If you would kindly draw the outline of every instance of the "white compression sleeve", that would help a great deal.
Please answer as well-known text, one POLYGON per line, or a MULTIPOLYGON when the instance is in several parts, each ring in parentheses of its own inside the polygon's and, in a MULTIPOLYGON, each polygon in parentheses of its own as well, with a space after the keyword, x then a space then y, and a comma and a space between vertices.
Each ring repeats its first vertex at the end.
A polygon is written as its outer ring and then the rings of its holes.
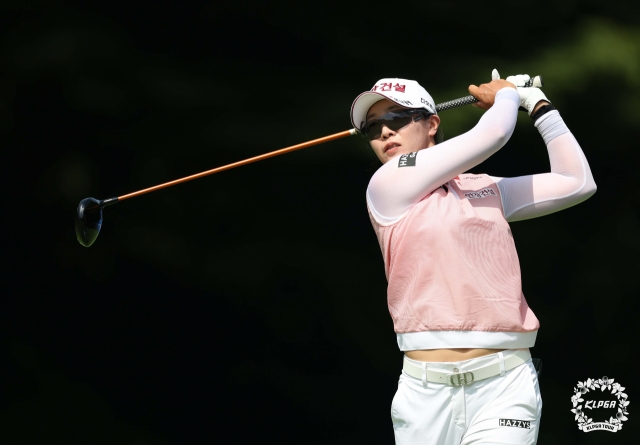
POLYGON ((550 162, 551 172, 547 173, 510 178, 494 178, 500 190, 505 218, 510 222, 543 216, 575 205, 587 199, 595 193, 596 187, 589 165, 578 143, 565 124, 558 112, 554 110, 546 114, 536 122, 536 126, 541 134, 547 146, 550 162))
POLYGON ((379 168, 370 181, 367 191, 367 201, 374 218, 382 225, 390 224, 400 219, 419 201, 441 185, 482 162, 501 148, 508 141, 515 127, 519 102, 518 92, 512 88, 503 88, 496 94, 495 103, 482 117, 476 126, 466 133, 440 144, 418 152, 415 159, 415 165, 408 167, 399 167, 399 157, 395 157, 379 168))

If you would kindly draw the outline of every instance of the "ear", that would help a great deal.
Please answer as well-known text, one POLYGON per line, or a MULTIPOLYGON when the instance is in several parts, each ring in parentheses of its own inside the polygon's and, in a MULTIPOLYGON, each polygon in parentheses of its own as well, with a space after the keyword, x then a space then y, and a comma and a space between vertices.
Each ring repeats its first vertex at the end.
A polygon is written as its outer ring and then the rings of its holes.
POLYGON ((434 138, 436 134, 440 124, 440 119, 438 115, 432 115, 429 120, 429 134, 430 138, 434 138))

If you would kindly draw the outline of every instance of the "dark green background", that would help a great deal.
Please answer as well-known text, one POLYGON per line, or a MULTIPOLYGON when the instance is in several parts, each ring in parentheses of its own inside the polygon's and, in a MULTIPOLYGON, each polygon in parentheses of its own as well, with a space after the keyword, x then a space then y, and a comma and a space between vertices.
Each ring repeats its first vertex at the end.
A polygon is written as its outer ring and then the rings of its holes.
MULTIPOLYGON (((0 441, 4 444, 317 444, 393 444, 389 409, 402 365, 386 303, 383 261, 365 209, 364 191, 378 161, 360 140, 353 138, 315 147, 147 195, 106 209, 103 232, 90 249, 79 246, 72 227, 75 208, 82 197, 108 198, 349 128, 349 108, 354 97, 384 76, 417 79, 438 103, 465 95, 468 84, 487 82, 494 67, 504 75, 523 73, 544 75, 546 91, 581 144, 592 167, 599 192, 583 204, 557 214, 512 225, 523 271, 524 293, 542 324, 533 353, 544 360, 541 444, 633 443, 639 432, 637 365, 640 228, 637 171, 639 163, 640 34, 638 9, 629 2, 571 1, 495 2, 458 1, 422 2, 152 2, 130 1, 88 2, 5 0, 0 11, 0 144, 2 156, 2 307, 0 325, 0 441), (606 375, 628 388, 631 415, 620 433, 580 432, 570 411, 574 385, 579 381, 606 375)), ((524 113, 507 147, 473 171, 507 177, 548 171, 547 149, 524 113)), ((471 129, 483 112, 467 107, 441 113, 446 138, 471 129)))

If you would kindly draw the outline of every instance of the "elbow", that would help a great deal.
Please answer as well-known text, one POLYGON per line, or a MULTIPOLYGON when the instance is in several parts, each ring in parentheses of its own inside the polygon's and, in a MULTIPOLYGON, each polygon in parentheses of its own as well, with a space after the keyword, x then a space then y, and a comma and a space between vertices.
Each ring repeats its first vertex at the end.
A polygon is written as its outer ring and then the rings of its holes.
POLYGON ((510 139, 511 133, 507 133, 503 131, 498 131, 496 135, 496 139, 500 147, 505 146, 509 139, 510 139))
POLYGON ((585 199, 589 198, 595 194, 597 190, 597 186, 590 170, 588 172, 587 179, 586 183, 584 187, 584 190, 586 197, 585 199))
POLYGON ((579 202, 582 202, 588 199, 593 196, 596 192, 597 191, 597 187, 595 183, 591 177, 591 180, 587 181, 579 192, 579 202))
POLYGON ((591 181, 585 189, 586 189, 585 192, 586 198, 584 199, 587 199, 594 195, 596 193, 597 189, 595 182, 591 181))
POLYGON ((493 131, 493 135, 498 146, 502 147, 508 142, 513 132, 513 128, 508 128, 504 125, 497 125, 493 131))

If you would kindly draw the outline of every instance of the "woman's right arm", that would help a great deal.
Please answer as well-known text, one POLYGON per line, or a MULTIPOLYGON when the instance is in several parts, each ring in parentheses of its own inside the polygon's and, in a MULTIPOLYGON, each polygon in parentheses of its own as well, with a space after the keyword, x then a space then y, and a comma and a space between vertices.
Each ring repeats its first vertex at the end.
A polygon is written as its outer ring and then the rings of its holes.
POLYGON ((367 202, 373 215, 379 223, 390 224, 402 218, 415 204, 444 183, 478 165, 500 149, 509 139, 515 127, 520 100, 517 90, 513 88, 502 88, 496 94, 495 103, 483 116, 473 129, 457 137, 427 149, 420 150, 416 155, 414 166, 401 165, 400 156, 392 159, 385 164, 373 175, 367 190, 367 202))

